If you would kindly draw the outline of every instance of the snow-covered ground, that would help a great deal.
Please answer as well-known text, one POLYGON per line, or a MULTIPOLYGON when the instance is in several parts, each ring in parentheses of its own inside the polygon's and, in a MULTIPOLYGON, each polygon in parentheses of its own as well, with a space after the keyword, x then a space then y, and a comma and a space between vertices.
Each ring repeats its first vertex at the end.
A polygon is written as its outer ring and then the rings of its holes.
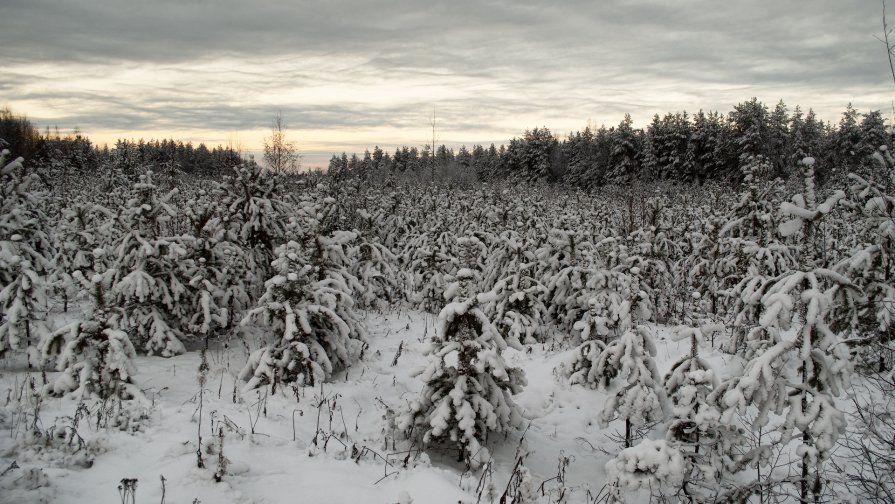
MULTIPOLYGON (((328 503, 440 503, 477 502, 482 471, 466 472, 454 453, 428 450, 421 454, 388 427, 394 414, 404 412, 423 384, 411 372, 425 363, 424 340, 434 332, 434 316, 405 310, 367 315, 369 346, 362 361, 320 387, 299 389, 281 386, 273 396, 263 390, 246 392, 235 378, 258 341, 237 342, 230 348, 216 347, 207 352, 210 369, 203 397, 202 420, 199 425, 199 351, 172 358, 138 357, 138 384, 147 397, 146 418, 131 423, 131 432, 95 426, 96 403, 85 404, 93 414, 79 420, 76 430, 86 445, 81 449, 70 427, 79 403, 72 399, 44 399, 39 404, 36 426, 45 432, 56 424, 62 438, 41 449, 27 440, 35 423, 36 396, 30 393, 30 379, 39 387, 44 379, 39 372, 30 372, 18 361, 4 360, 0 369, 0 472, 15 462, 19 466, 0 477, 1 502, 122 503, 119 487, 122 478, 137 478, 136 503, 161 503, 164 477, 164 503, 266 503, 291 502, 328 503), (222 427, 224 454, 230 462, 221 482, 215 482, 217 433, 222 427), (197 468, 197 436, 201 430, 206 469, 197 468), (396 366, 390 366, 402 341, 404 347, 396 366)), ((524 461, 537 488, 544 480, 542 502, 553 502, 563 486, 568 502, 585 502, 605 485, 605 463, 622 448, 609 435, 624 431, 621 421, 601 430, 595 422, 605 398, 604 393, 570 385, 555 372, 556 367, 570 358, 570 351, 539 344, 505 352, 508 364, 524 368, 529 385, 516 398, 528 419, 514 435, 489 438, 493 472, 486 472, 484 502, 491 502, 486 489, 492 484, 498 498, 508 483, 523 432, 529 456, 524 461), (556 479, 562 458, 567 459, 564 481, 556 479)), ((662 374, 689 348, 689 342, 670 342, 667 329, 649 326, 657 341, 657 363, 662 374)), ((712 352, 707 359, 723 370, 730 356, 712 352)))

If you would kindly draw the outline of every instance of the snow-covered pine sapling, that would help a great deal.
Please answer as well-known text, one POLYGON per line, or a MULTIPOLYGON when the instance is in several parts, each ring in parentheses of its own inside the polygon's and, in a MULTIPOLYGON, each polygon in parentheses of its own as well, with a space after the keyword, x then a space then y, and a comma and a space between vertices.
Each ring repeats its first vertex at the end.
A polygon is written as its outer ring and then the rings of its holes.
POLYGON ((242 323, 247 324, 256 319, 270 327, 277 341, 252 353, 238 378, 247 382, 248 390, 270 384, 275 389, 279 383, 297 383, 301 385, 311 385, 330 376, 333 372, 349 366, 357 357, 363 342, 363 329, 352 307, 351 289, 337 278, 325 277, 319 279, 315 266, 308 264, 307 253, 300 244, 292 241, 276 249, 278 256, 272 265, 276 274, 266 282, 266 291, 259 301, 259 305, 247 313, 242 323))
POLYGON ((44 211, 46 194, 36 188, 38 180, 36 174, 26 172, 22 157, 6 164, 9 152, 0 146, 0 233, 0 312, 2 316, 0 323, 0 356, 9 350, 23 350, 36 343, 45 335, 45 327, 42 322, 44 313, 47 309, 46 278, 50 272, 50 259, 53 255, 51 242, 46 232, 47 220, 44 211))
MULTIPOLYGON (((642 285, 642 289, 650 295, 654 311, 659 314, 660 320, 664 323, 675 309, 674 297, 675 283, 673 279, 673 268, 680 254, 680 246, 669 237, 670 231, 670 224, 666 218, 657 217, 658 225, 641 227, 630 234, 628 238, 631 253, 628 260, 632 267, 636 267, 640 270, 639 279, 642 285)), ((656 201, 652 199, 647 201, 647 206, 656 206, 656 201)), ((657 209, 656 214, 664 213, 657 209)))
POLYGON ((494 299, 488 306, 488 311, 494 314, 494 324, 504 339, 527 344, 532 344, 543 340, 543 323, 548 311, 542 300, 547 288, 530 275, 530 270, 534 268, 534 263, 520 264, 513 273, 497 282, 493 287, 494 299))
POLYGON ((245 272, 253 269, 251 258, 242 248, 232 243, 222 245, 222 257, 220 267, 220 281, 219 288, 223 291, 222 307, 226 309, 228 318, 226 327, 231 327, 242 318, 244 312, 252 306, 253 302, 252 294, 253 290, 252 280, 246 278, 245 272))
POLYGON ((63 302, 63 311, 67 312, 70 300, 81 290, 81 285, 72 277, 73 271, 81 271, 85 277, 90 278, 94 270, 94 256, 92 251, 102 246, 104 237, 110 233, 113 222, 110 211, 97 204, 76 202, 69 207, 62 209, 61 219, 54 233, 57 241, 56 254, 53 261, 52 283, 56 292, 61 295, 63 302))
POLYGON ((408 265, 408 269, 412 277, 412 284, 413 292, 410 298, 420 309, 433 313, 440 309, 444 300, 445 278, 457 269, 457 262, 445 241, 440 239, 442 234, 434 230, 430 232, 425 232, 409 241, 404 256, 404 260, 408 265))
MULTIPOLYGON (((4 319, 0 327, 0 356, 10 350, 22 350, 33 349, 33 345, 44 338, 48 332, 44 319, 48 304, 46 277, 40 273, 39 265, 33 264, 21 234, 14 234, 9 237, 9 245, 1 247, 12 254, 4 258, 5 269, 12 274, 12 280, 0 289, 0 305, 4 313, 4 319)), ((29 354, 29 364, 35 359, 29 354)))
POLYGON ((652 315, 652 309, 649 297, 640 287, 640 268, 635 266, 627 270, 611 270, 599 269, 590 273, 586 286, 587 291, 591 296, 588 302, 588 312, 574 325, 583 342, 588 339, 600 339, 604 344, 616 339, 640 322, 650 319, 652 315))
POLYGON ((567 365, 571 383, 584 385, 595 389, 600 386, 601 378, 596 366, 607 344, 614 341, 633 328, 637 323, 650 317, 651 313, 649 298, 639 287, 639 268, 634 267, 627 273, 600 269, 591 273, 588 280, 587 287, 592 296, 588 302, 588 310, 573 327, 579 332, 582 342, 567 365))
MULTIPOLYGON (((895 156, 884 146, 873 156, 882 172, 888 174, 885 180, 871 180, 852 173, 848 175, 852 182, 851 197, 847 204, 852 208, 860 245, 834 267, 836 271, 849 276, 863 291, 865 297, 859 305, 857 327, 863 337, 860 342, 863 349, 861 356, 865 364, 872 364, 881 372, 892 368, 892 355, 891 344, 895 337, 895 156)), ((851 323, 837 305, 833 307, 834 320, 851 323)))
POLYGON ((727 223, 720 229, 719 236, 727 258, 735 258, 735 263, 727 266, 730 287, 724 291, 724 296, 734 301, 729 310, 734 318, 732 336, 725 350, 731 353, 742 352, 745 346, 745 338, 749 331, 758 324, 762 309, 760 300, 764 292, 776 277, 790 271, 797 266, 792 250, 778 239, 779 204, 782 189, 780 181, 767 181, 767 175, 771 167, 762 156, 748 158, 742 167, 744 188, 740 195, 739 203, 731 210, 727 223))
POLYGON ((290 212, 283 197, 284 180, 280 174, 271 173, 254 163, 236 168, 234 176, 225 178, 215 191, 222 205, 222 220, 227 232, 227 240, 239 244, 241 249, 246 253, 245 266, 250 269, 240 272, 244 277, 249 277, 248 285, 253 297, 264 290, 264 281, 272 276, 271 263, 276 256, 275 249, 284 242, 284 216, 290 212))
POLYGON ((487 256, 487 247, 478 237, 470 235, 457 238, 457 255, 458 263, 460 268, 465 268, 482 273, 485 268, 485 259, 487 256))
POLYGON ((548 291, 545 299, 551 318, 558 323, 560 329, 566 332, 571 332, 572 327, 586 309, 587 298, 582 293, 589 274, 586 265, 593 248, 592 244, 583 237, 582 233, 555 228, 550 231, 547 243, 536 251, 539 264, 538 277, 543 279, 548 291))
POLYGON ((496 285, 499 280, 506 277, 512 272, 527 268, 529 264, 537 264, 537 260, 533 252, 529 250, 528 243, 523 236, 512 230, 502 232, 497 238, 486 260, 483 275, 483 285, 487 287, 496 285))
POLYGON ((796 452, 801 460, 801 477, 799 481, 799 493, 802 500, 819 499, 822 491, 821 466, 829 456, 846 425, 845 414, 837 407, 835 399, 847 383, 850 365, 848 352, 841 339, 829 326, 830 307, 834 300, 854 306, 855 289, 847 279, 829 270, 818 269, 811 271, 795 271, 774 282, 761 299, 764 310, 761 320, 762 326, 773 338, 756 348, 754 357, 747 363, 742 376, 732 377, 712 394, 722 410, 722 422, 730 423, 735 413, 745 414, 750 404, 758 410, 752 426, 762 428, 768 425, 771 413, 782 417, 784 422, 776 427, 780 433, 780 442, 784 444, 796 438, 794 430, 802 434, 796 452), (796 308, 802 315, 795 325, 795 334, 790 338, 782 337, 783 332, 793 327, 793 313, 796 308), (811 468, 815 471, 812 479, 811 468))
POLYGON ((398 260, 394 254, 379 242, 364 241, 350 251, 353 258, 350 271, 364 289, 360 294, 360 301, 364 306, 373 307, 386 306, 402 298, 402 288, 399 273, 396 267, 398 260))
POLYGON ((688 463, 687 476, 682 484, 687 495, 704 495, 707 499, 717 492, 717 486, 721 479, 734 465, 730 455, 741 434, 733 427, 720 421, 721 412, 713 401, 709 400, 712 392, 719 386, 719 382, 710 364, 699 356, 699 345, 707 338, 702 328, 681 326, 674 331, 674 340, 690 340, 690 353, 672 365, 664 380, 665 388, 672 406, 672 419, 665 438, 677 448, 688 463))
POLYGON ((192 314, 187 327, 195 334, 204 336, 207 345, 208 338, 216 335, 221 330, 227 327, 229 317, 226 308, 218 305, 223 300, 224 294, 220 288, 215 284, 218 276, 217 267, 213 264, 209 264, 205 257, 198 257, 193 272, 194 276, 190 279, 189 284, 194 290, 195 297, 198 302, 197 311, 192 314))
POLYGON ((523 370, 507 366, 501 354, 507 344, 481 309, 482 304, 489 301, 489 295, 476 293, 476 279, 473 271, 464 268, 458 271, 455 282, 450 285, 444 294, 450 301, 440 313, 438 331, 427 350, 428 365, 415 373, 425 382, 420 397, 411 403, 409 410, 399 419, 399 427, 407 433, 419 427, 423 444, 429 445, 437 443, 457 447, 459 460, 464 461, 471 467, 476 467, 489 458, 488 451, 483 445, 490 432, 506 432, 517 427, 522 418, 519 408, 510 397, 519 392, 526 383, 523 370))
POLYGON ((62 374, 44 388, 45 393, 56 396, 68 394, 78 398, 94 395, 105 401, 109 399, 131 399, 143 396, 133 379, 136 369, 134 364, 135 350, 126 332, 120 328, 120 317, 116 309, 108 304, 107 293, 114 271, 96 272, 89 281, 77 270, 73 276, 88 291, 94 306, 87 318, 65 326, 53 333, 42 342, 41 351, 43 362, 57 358, 57 367, 62 374))
POLYGON ((187 202, 184 213, 189 220, 191 235, 183 238, 187 252, 181 263, 180 275, 188 280, 189 292, 184 296, 189 304, 188 309, 184 310, 181 325, 195 336, 203 336, 207 342, 208 338, 219 335, 222 330, 228 327, 231 319, 226 306, 229 301, 225 285, 231 281, 223 278, 227 251, 226 234, 217 217, 219 212, 218 203, 204 191, 199 191, 196 197, 187 202))
POLYGON ((161 234, 167 221, 175 214, 175 210, 168 202, 176 191, 160 196, 149 172, 133 185, 127 204, 123 209, 120 220, 125 231, 116 245, 115 282, 113 292, 115 305, 129 308, 124 313, 124 324, 131 336, 135 338, 139 348, 149 354, 156 354, 167 357, 184 353, 185 347, 181 341, 182 335, 178 322, 185 303, 181 303, 181 297, 186 290, 177 273, 179 261, 187 252, 177 239, 163 238, 161 234))
POLYGON ((781 237, 792 237, 800 234, 801 250, 799 250, 799 261, 806 266, 813 267, 822 267, 827 265, 827 244, 823 242, 824 236, 818 229, 823 223, 823 218, 836 208, 839 201, 845 197, 845 193, 840 190, 835 191, 824 203, 818 203, 816 194, 814 169, 815 159, 807 156, 801 162, 804 187, 803 192, 795 195, 791 198, 791 202, 782 202, 780 209, 782 214, 793 218, 780 223, 778 227, 781 237))
POLYGON ((598 417, 600 426, 605 429, 614 418, 623 418, 625 422, 624 448, 631 447, 635 434, 634 429, 642 427, 648 423, 662 421, 666 414, 666 397, 654 359, 656 353, 655 342, 645 326, 637 326, 628 330, 618 339, 613 341, 602 351, 588 376, 596 380, 598 386, 606 390, 609 395, 598 417))
POLYGON ((702 231, 692 232, 693 248, 689 256, 685 258, 684 262, 691 285, 702 297, 706 306, 704 311, 710 316, 715 317, 723 314, 725 307, 722 292, 725 287, 725 283, 736 267, 736 258, 729 254, 728 246, 730 242, 721 239, 719 232, 722 226, 722 219, 718 216, 711 215, 706 218, 702 231))

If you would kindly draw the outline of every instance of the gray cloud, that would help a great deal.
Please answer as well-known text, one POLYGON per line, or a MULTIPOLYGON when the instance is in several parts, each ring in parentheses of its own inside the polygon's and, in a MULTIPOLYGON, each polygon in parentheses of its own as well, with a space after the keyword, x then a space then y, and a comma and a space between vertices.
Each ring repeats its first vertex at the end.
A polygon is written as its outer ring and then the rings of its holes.
POLYGON ((656 113, 685 109, 728 109, 737 102, 755 96, 771 104, 782 98, 791 106, 799 103, 833 119, 849 100, 865 108, 888 108, 892 88, 884 48, 872 35, 882 33, 879 2, 765 0, 742 2, 628 0, 600 2, 581 0, 550 2, 501 0, 487 3, 470 0, 421 2, 409 0, 303 2, 212 0, 138 2, 126 1, 5 0, 0 25, 6 64, 0 76, 0 93, 12 103, 47 105, 34 118, 62 125, 121 130, 198 129, 247 130, 269 127, 270 117, 279 110, 302 129, 356 130, 387 127, 422 132, 434 106, 441 122, 458 139, 465 128, 499 139, 548 122, 556 129, 581 127, 588 118, 614 125, 626 111, 642 120, 656 113))

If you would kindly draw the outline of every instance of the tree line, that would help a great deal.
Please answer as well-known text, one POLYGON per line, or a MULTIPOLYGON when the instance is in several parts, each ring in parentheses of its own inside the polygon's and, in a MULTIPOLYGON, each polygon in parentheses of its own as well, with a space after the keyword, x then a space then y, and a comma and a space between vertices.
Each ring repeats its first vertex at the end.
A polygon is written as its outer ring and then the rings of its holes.
POLYGON ((820 184, 829 179, 835 168, 847 174, 868 165, 867 159, 879 146, 891 144, 892 135, 880 111, 859 112, 849 104, 836 125, 818 119, 811 108, 806 114, 798 105, 791 110, 781 101, 772 109, 756 98, 735 105, 729 114, 701 111, 692 115, 685 111, 655 116, 645 128, 635 128, 629 114, 616 126, 589 127, 560 138, 545 127, 532 129, 505 145, 462 147, 455 151, 443 145, 432 152, 431 148, 399 147, 392 155, 378 147, 361 155, 332 155, 328 169, 334 175, 381 180, 383 174, 395 178, 414 178, 422 180, 463 179, 477 181, 513 180, 534 183, 542 181, 565 184, 589 190, 605 185, 666 180, 689 183, 703 183, 710 180, 740 182, 743 166, 749 162, 767 160, 772 164, 772 176, 786 179, 799 172, 798 164, 806 155, 816 159, 816 172, 820 184))

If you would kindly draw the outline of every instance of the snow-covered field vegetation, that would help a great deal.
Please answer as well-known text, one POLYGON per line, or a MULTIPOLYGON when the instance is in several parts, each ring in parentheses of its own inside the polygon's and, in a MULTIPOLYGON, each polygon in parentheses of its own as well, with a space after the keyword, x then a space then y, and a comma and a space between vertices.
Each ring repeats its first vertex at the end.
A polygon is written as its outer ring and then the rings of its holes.
MULTIPOLYGON (((0 160, 0 392, 0 502, 386 502, 390 503, 761 502, 891 502, 895 488, 893 318, 895 311, 895 162, 874 129, 826 130, 826 153, 847 140, 854 143, 849 159, 808 157, 792 120, 783 121, 788 142, 774 148, 759 126, 735 128, 753 102, 730 119, 726 149, 741 152, 719 168, 689 156, 685 175, 670 182, 663 173, 681 169, 658 133, 612 129, 613 146, 604 164, 572 157, 600 146, 593 136, 551 144, 536 132, 494 153, 492 168, 461 162, 444 148, 412 169, 391 161, 335 161, 329 173, 278 175, 249 162, 227 168, 227 177, 185 171, 174 162, 138 162, 127 145, 100 155, 100 166, 85 171, 74 156, 52 153, 36 168, 21 158, 0 160), (604 181, 580 184, 566 176, 595 177, 586 167, 606 167, 604 181), (858 156, 868 141, 884 146, 858 156)), ((487 160, 491 154, 479 148, 469 159, 487 160)))

